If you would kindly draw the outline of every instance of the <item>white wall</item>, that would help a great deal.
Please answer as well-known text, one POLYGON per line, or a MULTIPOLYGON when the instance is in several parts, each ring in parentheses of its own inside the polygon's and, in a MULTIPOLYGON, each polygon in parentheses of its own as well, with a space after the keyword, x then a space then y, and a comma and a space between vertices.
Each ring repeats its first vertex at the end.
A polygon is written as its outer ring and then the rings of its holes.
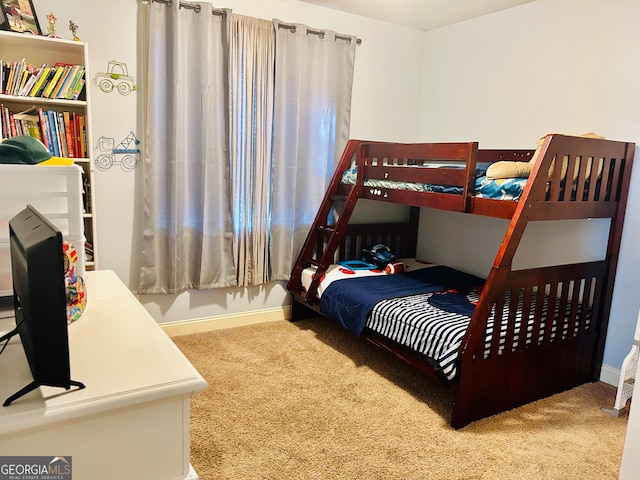
MULTIPOLYGON (((261 18, 276 18, 289 23, 302 23, 313 27, 331 29, 338 32, 357 35, 363 40, 357 51, 352 106, 351 136, 355 138, 412 141, 416 136, 418 115, 423 33, 416 30, 393 25, 294 0, 236 0, 212 2, 217 8, 231 8, 236 13, 261 18)), ((45 15, 51 10, 56 16, 58 34, 65 38, 72 38, 68 27, 70 18, 79 25, 78 36, 89 44, 91 72, 104 71, 110 59, 125 62, 136 79, 140 78, 138 59, 138 0, 112 0, 107 2, 95 0, 33 0, 42 28, 46 33, 47 22, 45 15)), ((97 248, 100 269, 113 269, 130 288, 135 289, 137 281, 141 223, 142 168, 139 164, 133 172, 124 172, 117 166, 95 173, 98 235, 97 248)), ((178 295, 148 295, 141 298, 142 303, 158 322, 177 321, 277 308, 287 304, 288 297, 282 283, 275 283, 264 287, 223 289, 206 291, 191 291, 178 295)), ((93 131, 94 145, 100 136, 112 137, 119 143, 132 129, 139 139, 143 138, 137 92, 124 96, 114 93, 106 94, 94 86, 92 93, 93 131)))
MULTIPOLYGON (((459 141, 477 140, 482 148, 535 148, 536 138, 550 132, 579 134, 593 130, 611 139, 640 142, 640 97, 637 92, 640 81, 640 66, 637 61, 640 42, 637 29, 640 19, 640 2, 633 0, 538 0, 527 4, 429 32, 425 36, 425 48, 419 132, 419 140, 459 141)), ((605 365, 618 370, 631 345, 640 299, 637 293, 640 252, 635 246, 640 243, 640 164, 633 172, 604 360, 605 365)), ((464 233, 448 239, 438 238, 432 247, 423 246, 425 255, 445 256, 439 245, 445 242, 453 243, 474 269, 487 272, 501 240, 499 220, 450 215, 443 223, 444 212, 430 212, 422 219, 435 218, 457 232, 472 232, 472 238, 463 239, 464 233)), ((537 231, 522 256, 539 255, 540 240, 548 236, 560 237, 566 248, 561 255, 580 250, 581 255, 602 256, 602 251, 595 243, 594 235, 602 237, 602 230, 588 222, 578 228, 573 224, 559 232, 554 227, 537 231)), ((423 238, 428 234, 438 236, 426 223, 421 225, 423 238)))

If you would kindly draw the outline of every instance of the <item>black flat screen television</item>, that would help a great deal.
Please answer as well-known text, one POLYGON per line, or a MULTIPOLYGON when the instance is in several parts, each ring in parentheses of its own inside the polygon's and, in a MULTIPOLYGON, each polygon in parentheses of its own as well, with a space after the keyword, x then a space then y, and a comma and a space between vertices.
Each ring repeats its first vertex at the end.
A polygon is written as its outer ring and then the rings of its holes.
POLYGON ((28 206, 9 221, 10 251, 14 306, 16 327, 0 339, 6 341, 15 334, 19 335, 34 381, 6 399, 2 406, 7 406, 16 399, 43 385, 64 388, 68 390, 73 386, 84 388, 82 383, 71 380, 66 307, 67 307, 64 258, 61 232, 32 206, 28 206))

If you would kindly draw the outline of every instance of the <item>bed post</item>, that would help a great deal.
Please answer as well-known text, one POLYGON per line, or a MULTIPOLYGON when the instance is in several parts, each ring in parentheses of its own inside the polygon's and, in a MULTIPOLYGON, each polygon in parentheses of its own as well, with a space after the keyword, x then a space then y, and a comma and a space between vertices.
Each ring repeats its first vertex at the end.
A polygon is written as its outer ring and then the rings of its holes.
POLYGON ((609 262, 608 279, 603 301, 602 317, 600 327, 601 331, 599 338, 594 364, 593 379, 600 379, 606 337, 610 315, 610 311, 612 296, 617 269, 624 219, 625 215, 635 148, 635 144, 631 143, 627 143, 624 158, 624 168, 620 183, 616 214, 614 219, 611 220, 613 224, 610 229, 606 258, 609 262))

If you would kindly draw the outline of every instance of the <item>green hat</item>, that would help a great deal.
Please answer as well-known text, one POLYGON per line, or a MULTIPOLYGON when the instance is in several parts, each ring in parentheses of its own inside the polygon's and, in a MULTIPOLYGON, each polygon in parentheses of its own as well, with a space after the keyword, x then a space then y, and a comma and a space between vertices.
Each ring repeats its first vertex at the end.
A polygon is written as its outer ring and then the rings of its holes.
POLYGON ((37 164, 51 158, 51 154, 43 143, 34 137, 24 135, 6 139, 0 143, 0 164, 37 164))

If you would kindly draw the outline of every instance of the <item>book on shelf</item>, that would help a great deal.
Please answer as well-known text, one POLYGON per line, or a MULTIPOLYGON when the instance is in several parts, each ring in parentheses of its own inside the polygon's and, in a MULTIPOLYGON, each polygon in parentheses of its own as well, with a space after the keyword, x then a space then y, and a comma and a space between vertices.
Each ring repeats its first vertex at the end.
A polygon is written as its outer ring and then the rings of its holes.
POLYGON ((73 100, 78 100, 83 90, 86 80, 83 78, 81 78, 76 85, 71 98, 73 100))
POLYGON ((77 100, 80 94, 85 83, 85 78, 84 80, 85 72, 85 66, 80 66, 73 83, 70 88, 65 98, 68 99, 75 99, 77 100))
POLYGON ((57 99, 78 100, 86 82, 84 65, 64 63, 56 63, 52 65, 45 63, 39 67, 28 64, 24 58, 20 62, 0 60, 0 93, 8 95, 38 97, 57 99))
POLYGON ((17 136, 17 132, 15 124, 14 115, 12 112, 9 112, 9 129, 11 133, 12 138, 13 137, 17 136))
POLYGON ((88 156, 86 152, 86 134, 85 123, 86 117, 83 115, 77 115, 77 125, 78 123, 77 132, 78 137, 77 139, 80 155, 81 158, 85 158, 88 156))
POLYGON ((63 120, 64 130, 64 134, 66 146, 66 157, 76 157, 73 138, 74 134, 72 129, 71 116, 70 112, 63 112, 62 116, 63 120))
POLYGON ((6 80, 4 83, 4 87, 2 93, 6 94, 10 94, 12 82, 16 65, 16 62, 12 62, 7 64, 7 69, 6 80))
POLYGON ((50 94, 49 98, 57 98, 60 91, 69 77, 71 70, 73 66, 71 65, 65 65, 61 67, 63 68, 62 73, 53 89, 50 94))
POLYGON ((55 72, 54 72, 52 67, 46 66, 41 70, 40 75, 38 79, 30 90, 27 95, 31 97, 40 97, 47 84, 50 80, 55 72))
POLYGON ((24 96, 26 92, 30 90, 37 76, 37 73, 34 73, 34 69, 28 68, 23 72, 21 83, 17 95, 24 96))
POLYGON ((16 84, 15 90, 15 94, 19 96, 19 93, 24 87, 31 74, 31 67, 29 66, 23 66, 23 70, 20 73, 18 81, 16 84))
POLYGON ((45 98, 49 98, 52 92, 64 70, 63 66, 54 65, 52 69, 54 73, 50 80, 46 84, 40 96, 45 98))
POLYGON ((62 86, 58 93, 57 98, 66 99, 70 99, 76 84, 79 79, 82 75, 84 71, 84 67, 80 65, 74 65, 69 73, 62 86))
POLYGON ((39 78, 39 73, 40 72, 36 73, 29 72, 28 74, 29 76, 28 80, 25 82, 23 86, 18 93, 18 95, 22 96, 26 96, 31 90, 39 78))
POLYGON ((36 107, 34 106, 24 111, 15 113, 13 114, 13 118, 18 136, 19 135, 28 135, 38 139, 42 142, 42 138, 39 126, 39 115, 36 107))
POLYGON ((9 82, 7 86, 7 94, 12 95, 17 95, 20 85, 26 66, 26 61, 24 57, 20 62, 12 62, 12 65, 9 82))
POLYGON ((78 112, 46 110, 39 106, 34 106, 19 112, 13 112, 5 104, 0 104, 0 118, 2 138, 9 138, 19 135, 29 135, 41 141, 54 157, 86 158, 87 154, 86 139, 86 115, 78 112))

